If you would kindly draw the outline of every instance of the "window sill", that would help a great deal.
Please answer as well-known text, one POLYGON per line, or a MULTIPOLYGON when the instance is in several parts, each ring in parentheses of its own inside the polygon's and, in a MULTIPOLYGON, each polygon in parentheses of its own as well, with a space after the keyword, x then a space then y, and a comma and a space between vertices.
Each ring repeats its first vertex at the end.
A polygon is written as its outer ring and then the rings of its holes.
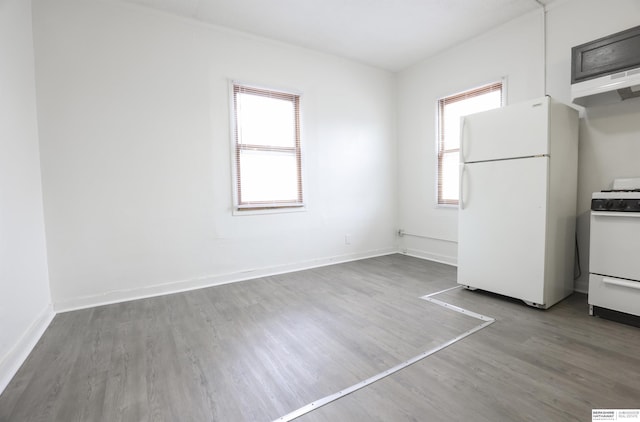
POLYGON ((264 206, 249 206, 241 207, 235 206, 233 210, 233 215, 236 216, 261 215, 268 214, 279 214, 286 213, 305 212, 307 207, 303 204, 298 205, 285 205, 272 207, 264 206))

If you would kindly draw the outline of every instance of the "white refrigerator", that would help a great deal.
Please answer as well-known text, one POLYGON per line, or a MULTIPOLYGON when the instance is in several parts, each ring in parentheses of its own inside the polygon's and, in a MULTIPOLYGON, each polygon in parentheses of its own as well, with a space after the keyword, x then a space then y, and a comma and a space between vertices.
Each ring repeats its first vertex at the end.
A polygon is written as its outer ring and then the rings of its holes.
POLYGON ((578 111, 547 97, 467 116, 462 119, 460 154, 460 185, 457 282, 470 289, 480 289, 522 300, 532 306, 546 309, 569 295, 574 287, 575 229, 577 182, 578 111))

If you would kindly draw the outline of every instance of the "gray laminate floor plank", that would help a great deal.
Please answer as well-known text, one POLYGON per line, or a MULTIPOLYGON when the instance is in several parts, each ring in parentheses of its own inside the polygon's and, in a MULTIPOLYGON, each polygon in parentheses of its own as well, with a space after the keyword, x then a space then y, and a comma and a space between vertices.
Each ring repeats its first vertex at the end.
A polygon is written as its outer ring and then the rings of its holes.
MULTIPOLYGON (((419 299, 423 295, 455 286, 456 268, 401 255, 391 255, 193 291, 59 314, 0 398, 0 421, 270 421, 315 400, 334 393, 442 343, 477 325, 479 321, 419 299)), ((457 289, 441 294, 438 299, 496 318, 496 323, 405 369, 299 418, 301 422, 326 421, 440 421, 463 420, 486 421, 589 421, 591 408, 640 407, 640 329, 588 316, 585 296, 576 294, 545 312, 496 295, 457 289)))
POLYGON ((497 319, 493 325, 453 345, 441 352, 373 385, 300 418, 302 422, 330 421, 339 419, 379 421, 398 420, 444 421, 457 420, 492 421, 591 421, 591 408, 640 408, 640 355, 636 352, 640 346, 640 333, 638 328, 587 316, 586 295, 576 294, 547 311, 534 309, 512 300, 482 293, 457 290, 441 295, 449 303, 489 313, 497 319))

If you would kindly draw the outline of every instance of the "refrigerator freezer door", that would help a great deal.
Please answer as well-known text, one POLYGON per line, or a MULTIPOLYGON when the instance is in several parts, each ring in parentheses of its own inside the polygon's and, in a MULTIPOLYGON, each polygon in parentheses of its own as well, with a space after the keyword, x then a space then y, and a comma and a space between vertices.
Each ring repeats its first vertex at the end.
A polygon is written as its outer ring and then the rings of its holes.
POLYGON ((461 162, 473 162, 545 155, 549 154, 548 117, 550 99, 547 97, 467 116, 462 119, 461 138, 461 162))
POLYGON ((539 305, 544 304, 545 232, 546 222, 548 157, 529 158, 467 164, 461 165, 462 188, 459 215, 458 283, 464 285, 516 298, 539 305))

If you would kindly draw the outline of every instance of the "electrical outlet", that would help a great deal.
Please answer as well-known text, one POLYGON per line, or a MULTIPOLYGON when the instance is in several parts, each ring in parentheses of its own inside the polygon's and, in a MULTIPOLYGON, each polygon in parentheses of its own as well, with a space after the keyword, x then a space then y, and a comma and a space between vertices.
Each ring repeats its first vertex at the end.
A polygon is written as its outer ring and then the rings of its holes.
POLYGON ((351 236, 350 234, 346 234, 344 240, 345 238, 345 243, 346 245, 350 245, 351 243, 351 236))

